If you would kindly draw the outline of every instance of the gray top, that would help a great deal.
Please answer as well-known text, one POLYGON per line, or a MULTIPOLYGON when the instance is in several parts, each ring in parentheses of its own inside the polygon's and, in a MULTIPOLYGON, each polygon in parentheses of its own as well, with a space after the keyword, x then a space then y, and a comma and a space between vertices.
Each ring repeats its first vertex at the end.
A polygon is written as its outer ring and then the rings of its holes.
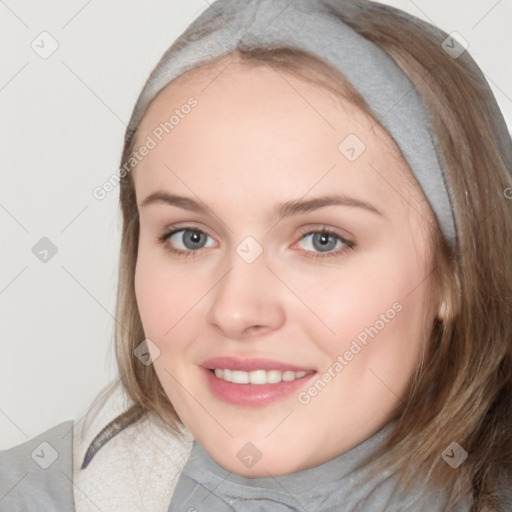
POLYGON ((73 460, 72 444, 73 434, 73 421, 69 420, 55 426, 24 443, 4 451, 0 451, 0 512, 66 512, 75 510, 72 484, 73 474, 72 464, 73 460))
MULTIPOLYGON (((444 500, 441 493, 419 489, 414 493, 400 498, 393 474, 383 472, 370 482, 364 482, 369 468, 357 468, 382 443, 393 424, 389 424, 375 434, 347 452, 319 466, 291 474, 277 477, 246 478, 229 472, 217 464, 197 441, 194 442, 190 457, 180 476, 167 512, 260 512, 264 511, 281 512, 401 512, 412 511, 445 512, 444 500)), ((469 501, 451 512, 467 512, 470 508, 469 501)))
MULTIPOLYGON (((375 434, 347 452, 319 466, 292 474, 273 478, 248 478, 233 474, 219 466, 195 440, 189 459, 181 473, 167 512, 261 512, 265 511, 278 512, 446 512, 442 494, 421 489, 405 497, 399 497, 394 475, 386 471, 380 473, 374 480, 364 482, 368 469, 357 467, 373 453, 393 426, 389 424, 375 434)), ((72 477, 73 455, 72 445, 73 421, 69 420, 59 424, 26 442, 0 453, 0 512, 75 512, 72 477)), ((504 510, 511 510, 510 483, 504 482, 501 489, 504 510)), ((470 499, 450 512, 469 512, 470 499)))

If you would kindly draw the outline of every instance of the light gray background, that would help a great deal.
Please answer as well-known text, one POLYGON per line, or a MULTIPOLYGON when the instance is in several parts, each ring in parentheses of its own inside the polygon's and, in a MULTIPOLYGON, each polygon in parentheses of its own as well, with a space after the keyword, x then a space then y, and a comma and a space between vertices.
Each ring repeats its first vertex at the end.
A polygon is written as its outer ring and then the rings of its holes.
MULTIPOLYGON (((120 159, 125 126, 143 83, 165 49, 208 5, 205 0, 165 1, 78 0, 65 2, 32 0, 0 0, 1 67, 0 98, 2 125, 0 210, 2 247, 0 285, 1 317, 0 354, 0 450, 16 445, 62 421, 79 419, 96 394, 117 375, 112 346, 120 228, 117 188, 101 201, 94 198, 91 191, 115 173, 120 159), (45 30, 58 42, 58 49, 45 60, 31 48, 45 30), (50 238, 58 252, 44 264, 31 251, 42 237, 50 238)), ((512 126, 512 95, 511 36, 512 0, 396 0, 383 2, 400 8, 441 27, 448 33, 456 31, 469 43, 469 51, 483 69, 507 119, 508 127, 512 126)))

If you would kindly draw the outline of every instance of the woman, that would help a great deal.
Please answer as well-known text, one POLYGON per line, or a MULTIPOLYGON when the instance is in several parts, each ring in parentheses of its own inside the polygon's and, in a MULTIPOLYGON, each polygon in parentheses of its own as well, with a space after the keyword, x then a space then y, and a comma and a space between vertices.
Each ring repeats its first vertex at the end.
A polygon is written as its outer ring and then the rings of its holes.
MULTIPOLYGON (((122 457, 121 442, 146 440, 139 451, 158 456, 158 449, 170 448, 165 489, 151 506, 171 510, 505 510, 510 504, 511 334, 511 172, 511 142, 502 116, 482 75, 466 51, 444 33, 400 11, 369 2, 219 1, 206 10, 168 50, 149 78, 134 109, 126 135, 120 170, 123 222, 116 341, 120 381, 131 405, 93 439, 73 463, 77 511, 102 498, 96 489, 110 458, 122 457)), ((105 490, 111 505, 120 489, 105 490)))

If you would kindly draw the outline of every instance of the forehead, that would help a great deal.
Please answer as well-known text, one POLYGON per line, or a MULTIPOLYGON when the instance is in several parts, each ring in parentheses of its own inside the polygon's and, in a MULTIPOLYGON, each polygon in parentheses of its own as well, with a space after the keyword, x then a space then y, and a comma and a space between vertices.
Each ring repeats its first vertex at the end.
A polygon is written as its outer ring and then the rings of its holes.
POLYGON ((156 145, 137 167, 134 174, 138 198, 166 184, 180 187, 170 175, 169 167, 197 190, 211 189, 211 179, 215 177, 216 193, 247 189, 249 183, 286 184, 290 195, 305 195, 306 187, 337 188, 372 197, 379 203, 394 207, 399 199, 419 204, 425 200, 398 148, 387 133, 369 116, 346 99, 283 70, 264 66, 245 66, 236 61, 224 58, 208 66, 185 73, 162 90, 149 107, 137 131, 136 148, 150 137, 156 145), (192 97, 196 104, 193 108, 186 107, 192 97))

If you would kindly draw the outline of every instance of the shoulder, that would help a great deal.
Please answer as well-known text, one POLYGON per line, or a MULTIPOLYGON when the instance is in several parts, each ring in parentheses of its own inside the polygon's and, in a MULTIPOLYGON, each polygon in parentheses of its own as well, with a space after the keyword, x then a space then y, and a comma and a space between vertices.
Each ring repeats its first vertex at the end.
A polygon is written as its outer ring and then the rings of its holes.
POLYGON ((59 511, 74 511, 74 505, 72 477, 72 458, 73 420, 68 420, 53 427, 22 444, 0 452, 0 511, 7 511, 11 512, 32 510, 59 511))

